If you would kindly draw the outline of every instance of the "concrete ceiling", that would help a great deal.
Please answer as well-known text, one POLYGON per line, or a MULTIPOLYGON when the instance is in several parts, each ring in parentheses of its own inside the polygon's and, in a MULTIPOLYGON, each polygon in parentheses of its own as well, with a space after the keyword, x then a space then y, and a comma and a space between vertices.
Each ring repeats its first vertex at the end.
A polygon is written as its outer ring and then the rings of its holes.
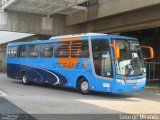
POLYGON ((13 10, 17 11, 33 13, 42 14, 46 14, 50 15, 55 14, 70 14, 74 12, 76 12, 82 10, 86 10, 86 7, 82 6, 79 6, 79 4, 81 4, 88 1, 89 0, 0 0, 1 3, 0 3, 2 10, 13 10))

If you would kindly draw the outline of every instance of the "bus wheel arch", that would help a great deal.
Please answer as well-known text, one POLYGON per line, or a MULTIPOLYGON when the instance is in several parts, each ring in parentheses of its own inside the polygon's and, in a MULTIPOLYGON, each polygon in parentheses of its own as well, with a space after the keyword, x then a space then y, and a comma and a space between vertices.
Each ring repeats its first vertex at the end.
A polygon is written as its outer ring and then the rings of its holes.
POLYGON ((89 83, 86 77, 82 76, 79 76, 76 83, 76 86, 81 93, 84 94, 88 94, 90 92, 89 87, 89 83))

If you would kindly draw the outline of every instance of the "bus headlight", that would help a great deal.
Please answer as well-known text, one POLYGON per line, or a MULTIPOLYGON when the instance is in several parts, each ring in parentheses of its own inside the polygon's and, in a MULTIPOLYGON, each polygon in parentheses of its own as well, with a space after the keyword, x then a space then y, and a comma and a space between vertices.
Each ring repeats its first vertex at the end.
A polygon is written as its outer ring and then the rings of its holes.
POLYGON ((125 81, 121 79, 116 79, 117 82, 121 83, 125 83, 125 81))
POLYGON ((141 78, 143 79, 138 79, 137 82, 142 82, 146 80, 146 78, 141 78))

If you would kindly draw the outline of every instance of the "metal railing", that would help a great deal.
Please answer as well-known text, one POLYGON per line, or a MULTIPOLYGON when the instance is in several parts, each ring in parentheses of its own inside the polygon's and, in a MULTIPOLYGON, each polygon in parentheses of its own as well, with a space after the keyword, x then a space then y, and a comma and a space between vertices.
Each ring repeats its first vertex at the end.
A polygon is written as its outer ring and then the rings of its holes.
POLYGON ((147 80, 148 82, 153 81, 159 81, 160 79, 160 62, 146 62, 147 74, 147 80))

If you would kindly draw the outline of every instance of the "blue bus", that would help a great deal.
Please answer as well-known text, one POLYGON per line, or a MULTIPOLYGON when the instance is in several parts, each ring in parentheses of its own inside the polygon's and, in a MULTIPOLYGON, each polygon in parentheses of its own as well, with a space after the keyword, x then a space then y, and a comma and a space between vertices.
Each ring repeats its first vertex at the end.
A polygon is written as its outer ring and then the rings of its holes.
MULTIPOLYGON (((141 46, 136 38, 120 36, 116 35, 111 35, 96 33, 88 33, 84 34, 66 35, 61 36, 53 37, 48 40, 38 40, 30 42, 17 42, 9 43, 7 47, 7 75, 9 78, 21 80, 24 85, 32 83, 45 84, 68 87, 77 88, 81 93, 86 94, 92 91, 109 92, 114 93, 127 92, 131 92, 141 90, 145 87, 146 79, 146 70, 141 50, 141 46)), ((144 59, 149 59, 153 58, 153 48, 146 46, 142 46, 149 51, 148 57, 144 59)))

